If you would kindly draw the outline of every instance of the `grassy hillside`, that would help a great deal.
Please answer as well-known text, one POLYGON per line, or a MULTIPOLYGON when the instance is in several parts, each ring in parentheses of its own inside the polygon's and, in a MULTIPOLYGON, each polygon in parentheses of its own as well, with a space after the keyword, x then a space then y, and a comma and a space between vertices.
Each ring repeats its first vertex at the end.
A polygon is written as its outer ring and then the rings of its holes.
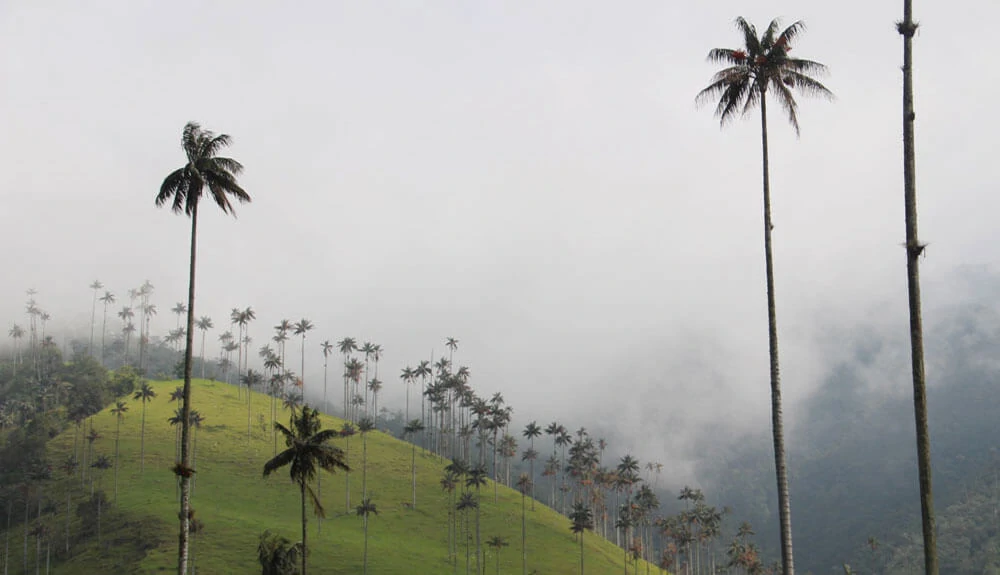
MULTIPOLYGON (((285 471, 264 481, 261 467, 274 451, 269 429, 265 432, 257 414, 268 415, 270 397, 254 395, 251 440, 247 438, 247 402, 238 400, 235 387, 220 383, 197 381, 192 403, 205 419, 196 439, 197 477, 192 504, 205 527, 195 540, 195 561, 200 573, 259 573, 256 557, 257 536, 267 528, 296 542, 300 537, 299 494, 285 471)), ((118 504, 105 512, 104 544, 99 547, 93 538, 77 543, 71 559, 52 570, 58 574, 94 573, 98 566, 112 572, 168 572, 176 567, 176 499, 174 478, 169 469, 174 461, 175 429, 167 423, 177 405, 167 399, 178 381, 153 383, 158 397, 147 406, 145 472, 139 470, 141 403, 131 400, 121 430, 118 504)), ((447 558, 447 498, 439 483, 445 460, 418 449, 418 492, 416 509, 409 509, 411 446, 378 431, 368 435, 368 489, 380 512, 369 525, 369 573, 453 573, 447 558)), ((322 498, 328 514, 320 533, 316 518, 310 514, 310 573, 361 573, 363 541, 362 522, 345 503, 345 474, 323 475, 322 498)), ((540 574, 579 573, 579 546, 569 528, 569 520, 539 503, 532 513, 528 504, 528 566, 540 574)), ((520 573, 521 495, 501 485, 499 502, 494 505, 492 481, 482 494, 482 527, 487 573, 496 573, 495 555, 484 544, 493 535, 505 536, 511 545, 501 551, 500 573, 520 573)), ((586 574, 622 574, 622 551, 588 532, 585 545, 586 574)), ((71 484, 63 473, 55 470, 46 496, 56 502, 53 544, 64 545, 66 485, 74 485, 74 498, 82 499, 79 472, 71 484)), ((94 443, 94 454, 114 455, 115 418, 108 409, 94 417, 94 426, 103 436, 94 443)), ((361 435, 353 436, 349 448, 351 505, 361 502, 361 435)), ((54 467, 73 451, 73 429, 52 440, 50 457, 54 467)), ((15 533, 10 557, 16 573, 21 563, 20 540, 15 533)), ((113 469, 103 474, 102 484, 109 497, 113 497, 113 469)), ((324 416, 324 428, 340 428, 342 420, 324 416)), ((459 572, 464 573, 464 547, 459 547, 459 572)), ((79 519, 73 516, 73 531, 79 531, 79 519)), ((287 422, 288 412, 281 410, 280 419, 287 422)), ((29 553, 34 565, 34 540, 29 553)), ((335 442, 346 449, 344 439, 335 442)))

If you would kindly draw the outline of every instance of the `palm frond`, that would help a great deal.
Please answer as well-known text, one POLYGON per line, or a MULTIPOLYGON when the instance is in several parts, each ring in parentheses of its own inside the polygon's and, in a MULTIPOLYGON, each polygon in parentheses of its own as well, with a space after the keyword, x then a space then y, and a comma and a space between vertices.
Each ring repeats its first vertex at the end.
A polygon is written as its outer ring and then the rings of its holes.
POLYGON ((214 157, 222 149, 232 144, 232 138, 227 134, 221 134, 216 136, 210 132, 206 133, 211 136, 205 143, 202 152, 202 157, 214 157))
POLYGON ((747 57, 746 52, 724 48, 716 48, 710 51, 706 59, 710 62, 721 63, 736 66, 745 64, 747 57))
POLYGON ((274 422, 274 428, 282 434, 287 441, 295 439, 295 436, 289 429, 279 422, 274 422))
POLYGON ((794 127, 797 136, 800 132, 800 129, 797 118, 797 104, 789 87, 781 81, 773 83, 775 96, 786 112, 789 123, 794 127))
POLYGON ((216 166, 219 171, 225 171, 234 176, 242 174, 244 167, 242 164, 234 159, 226 157, 212 157, 209 161, 216 166))
POLYGON ((791 46, 791 44, 806 28, 805 22, 800 20, 795 22, 786 28, 781 33, 775 41, 775 44, 782 44, 786 49, 791 46))
POLYGON ((789 87, 797 90, 805 94, 822 97, 831 100, 835 98, 834 94, 824 85, 820 82, 804 74, 798 72, 790 71, 785 73, 784 83, 787 85, 791 84, 789 87))
POLYGON ((826 66, 820 63, 814 61, 802 59, 788 58, 783 62, 783 68, 806 74, 826 75, 829 72, 826 66))
POLYGON ((317 517, 322 518, 326 517, 324 508, 319 498, 313 489, 308 485, 306 485, 306 492, 313 506, 314 513, 317 517))
POLYGON ((781 23, 779 18, 775 18, 771 22, 761 38, 760 45, 764 51, 770 50, 775 45, 776 37, 780 28, 781 23))
POLYGON ((205 173, 206 182, 212 194, 213 199, 224 213, 234 213, 233 207, 228 196, 232 196, 242 203, 247 203, 251 201, 250 196, 241 188, 232 175, 223 171, 211 171, 205 173))
POLYGON ((295 451, 292 449, 286 449, 265 463, 263 474, 265 478, 275 471, 294 461, 295 457, 295 451))
POLYGON ((761 47, 755 27, 742 17, 738 17, 735 21, 735 25, 744 37, 744 45, 747 51, 750 56, 755 56, 761 53, 761 47))
POLYGON ((321 445, 332 439, 338 438, 340 435, 338 431, 333 429, 329 429, 325 430, 322 430, 313 435, 309 438, 308 443, 312 445, 321 445))
POLYGON ((188 190, 188 180, 186 177, 186 168, 181 168, 172 172, 166 177, 161 185, 161 188, 155 199, 155 205, 159 207, 173 199, 172 211, 176 213, 183 211, 183 206, 188 190))
POLYGON ((199 124, 195 122, 188 122, 185 127, 182 133, 182 147, 188 159, 189 163, 194 163, 198 156, 198 142, 201 132, 201 128, 199 124))

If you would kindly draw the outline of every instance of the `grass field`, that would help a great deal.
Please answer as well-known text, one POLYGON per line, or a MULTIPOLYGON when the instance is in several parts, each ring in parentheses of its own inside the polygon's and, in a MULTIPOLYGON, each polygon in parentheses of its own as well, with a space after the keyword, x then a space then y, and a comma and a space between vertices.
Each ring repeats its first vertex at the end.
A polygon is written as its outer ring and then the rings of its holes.
MULTIPOLYGON (((266 480, 262 478, 262 465, 274 453, 270 430, 263 430, 257 414, 269 415, 270 397, 254 394, 251 439, 247 437, 247 403, 237 399, 237 389, 224 383, 196 381, 193 391, 193 405, 205 418, 196 438, 197 475, 192 506, 205 526, 194 542, 194 558, 199 574, 260 573, 255 553, 259 534, 267 528, 294 541, 300 540, 300 494, 284 470, 266 480)), ((128 400, 130 410, 121 425, 118 502, 107 511, 102 546, 93 538, 75 544, 72 557, 52 569, 57 574, 169 572, 176 569, 177 505, 175 480, 170 469, 174 462, 175 429, 166 422, 178 405, 167 400, 179 382, 153 382, 158 397, 147 405, 144 473, 139 470, 141 402, 128 400)), ((368 433, 368 490, 380 513, 369 524, 369 574, 443 574, 456 572, 447 560, 447 498, 439 483, 446 460, 418 449, 417 506, 409 509, 411 445, 379 432, 368 433)), ((322 498, 328 515, 321 529, 311 512, 309 528, 310 573, 353 574, 362 572, 363 521, 345 506, 345 474, 323 475, 322 498)), ((539 503, 532 513, 528 502, 528 571, 546 575, 579 572, 579 544, 569 529, 569 520, 539 503)), ((519 492, 500 486, 498 503, 492 501, 493 482, 483 489, 481 520, 486 573, 496 573, 496 557, 484 542, 494 535, 504 536, 510 544, 500 554, 500 573, 521 573, 521 497, 519 492)), ((585 542, 585 572, 589 574, 618 574, 624 571, 622 550, 588 532, 585 542)), ((52 523, 53 545, 64 545, 66 488, 71 485, 73 498, 83 499, 79 472, 72 480, 56 469, 46 493, 58 512, 52 523)), ((94 442, 94 454, 114 455, 115 419, 108 409, 92 418, 94 427, 103 437, 94 442)), ((349 465, 352 507, 361 501, 362 440, 359 434, 350 439, 349 465)), ((74 450, 74 428, 52 440, 49 457, 55 466, 74 450)), ((11 573, 19 573, 22 562, 21 541, 15 532, 11 552, 11 573)), ((113 497, 113 470, 108 469, 100 481, 109 498, 113 497)), ((324 428, 340 428, 342 420, 324 415, 324 428)), ((464 573, 465 547, 460 545, 458 573, 464 573)), ((29 551, 32 572, 35 552, 33 539, 29 551)), ((287 423, 288 411, 280 410, 279 419, 287 423)), ((73 516, 73 532, 79 531, 79 520, 73 516)), ((345 449, 345 440, 337 439, 336 444, 345 449)))

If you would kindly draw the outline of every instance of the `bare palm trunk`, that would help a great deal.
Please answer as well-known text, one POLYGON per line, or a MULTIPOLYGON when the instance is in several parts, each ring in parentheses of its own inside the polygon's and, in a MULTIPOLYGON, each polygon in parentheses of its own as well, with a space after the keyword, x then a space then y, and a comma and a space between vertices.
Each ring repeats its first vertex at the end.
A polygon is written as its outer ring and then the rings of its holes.
POLYGON ((784 443, 776 313, 772 245, 772 228, 770 198, 766 93, 761 93, 762 158, 763 176, 764 225, 768 319, 768 324, 773 442, 775 457, 781 540, 782 566, 784 575, 794 575, 790 501, 784 443))
POLYGON ((416 444, 414 442, 411 446, 411 479, 412 501, 412 508, 416 510, 416 480, 415 457, 416 444))
POLYGON ((178 575, 186 575, 189 549, 190 478, 194 471, 190 467, 190 455, 189 451, 190 435, 192 361, 195 297, 196 243, 197 216, 198 204, 194 203, 191 215, 191 231, 187 320, 183 394, 181 430, 181 462, 175 472, 180 478, 181 493, 178 562, 178 575))
POLYGON ((120 424, 121 420, 118 416, 116 425, 115 444, 114 478, 114 502, 117 503, 118 487, 118 468, 119 454, 120 432, 120 424))
POLYGON ((904 0, 904 19, 897 27, 904 40, 903 91, 904 172, 904 183, 908 297, 910 326, 911 356, 921 509, 925 571, 926 575, 937 575, 939 571, 937 556, 927 407, 919 276, 919 258, 925 248, 918 240, 916 200, 913 81, 912 76, 912 39, 917 27, 912 18, 912 0, 904 0))
MULTIPOLYGON (((350 472, 349 469, 345 471, 345 512, 350 514, 350 472)), ((350 437, 348 434, 345 438, 345 460, 349 461, 350 456, 349 445, 350 437)))
POLYGON ((91 331, 90 342, 88 348, 88 353, 92 358, 94 354, 93 346, 94 342, 94 335, 96 319, 96 311, 97 291, 95 288, 94 295, 92 305, 92 310, 91 331))
POLYGON ((307 559, 307 524, 306 501, 306 487, 305 482, 303 479, 300 483, 301 499, 301 510, 302 532, 302 550, 301 573, 302 575, 306 575, 307 559))
POLYGON ((205 377, 205 344, 206 330, 201 330, 203 331, 202 335, 201 350, 201 378, 204 379, 205 377))
POLYGON ((522 527, 521 531, 522 545, 522 575, 527 575, 527 560, 526 537, 526 515, 525 494, 522 489, 522 527))
POLYGON ((144 435, 146 416, 146 405, 147 401, 144 396, 142 399, 142 408, 141 431, 140 465, 140 473, 144 472, 144 435))

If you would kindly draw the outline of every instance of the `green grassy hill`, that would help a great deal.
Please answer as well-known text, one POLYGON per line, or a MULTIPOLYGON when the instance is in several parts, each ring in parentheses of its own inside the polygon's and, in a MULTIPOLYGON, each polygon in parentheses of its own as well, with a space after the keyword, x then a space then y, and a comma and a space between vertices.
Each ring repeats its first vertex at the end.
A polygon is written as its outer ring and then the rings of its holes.
MULTIPOLYGON (((270 397, 256 394, 253 399, 252 440, 247 439, 247 402, 238 400, 236 388, 222 383, 196 381, 192 404, 205 418, 196 436, 197 479, 191 504, 205 526, 194 542, 194 559, 199 573, 260 573, 255 553, 259 534, 267 528, 294 541, 300 540, 300 495, 285 471, 263 480, 262 465, 274 453, 270 430, 264 430, 257 414, 269 414, 270 397)), ((118 503, 104 510, 103 544, 92 537, 74 543, 72 558, 53 567, 54 574, 77 574, 101 572, 169 572, 176 568, 177 504, 175 480, 169 468, 174 464, 175 429, 166 422, 178 405, 167 400, 178 381, 153 383, 158 397, 147 406, 145 472, 139 473, 141 403, 129 400, 130 410, 121 426, 118 503)), ((380 512, 369 525, 369 572, 373 574, 454 573, 447 559, 447 498, 439 483, 446 460, 418 449, 418 489, 416 509, 409 508, 411 445, 377 431, 368 435, 368 490, 380 512)), ((345 503, 345 474, 323 475, 322 499, 328 513, 320 533, 316 518, 309 514, 310 573, 353 574, 362 572, 363 523, 345 503)), ((528 501, 528 569, 544 575, 579 572, 579 546, 569 528, 569 520, 538 502, 532 513, 528 501)), ((498 503, 492 501, 493 482, 482 492, 482 527, 487 573, 496 573, 495 554, 484 545, 489 536, 505 536, 509 543, 500 556, 500 573, 521 573, 520 550, 521 495, 501 485, 498 503)), ((66 488, 75 500, 83 500, 79 471, 72 480, 56 469, 45 493, 57 513, 51 523, 53 546, 64 546, 66 488)), ((588 532, 585 544, 585 568, 587 574, 616 574, 624 572, 622 550, 588 532)), ((93 418, 94 427, 103 437, 94 442, 94 454, 114 455, 115 419, 108 408, 93 418)), ((361 435, 349 439, 350 493, 352 507, 361 501, 361 435)), ((50 459, 54 467, 73 451, 75 433, 72 429, 51 440, 50 459)), ((12 573, 20 572, 22 539, 14 533, 11 554, 12 573)), ((100 481, 109 498, 113 498, 113 470, 107 470, 100 481)), ((324 416, 324 428, 341 428, 342 420, 324 416)), ((464 546, 459 547, 459 573, 464 573, 464 546)), ((80 532, 80 519, 73 513, 71 531, 80 532)), ((33 568, 35 544, 32 538, 29 553, 33 568)), ((281 409, 279 418, 285 423, 289 413, 281 409)), ((345 449, 344 438, 335 443, 345 449)))

